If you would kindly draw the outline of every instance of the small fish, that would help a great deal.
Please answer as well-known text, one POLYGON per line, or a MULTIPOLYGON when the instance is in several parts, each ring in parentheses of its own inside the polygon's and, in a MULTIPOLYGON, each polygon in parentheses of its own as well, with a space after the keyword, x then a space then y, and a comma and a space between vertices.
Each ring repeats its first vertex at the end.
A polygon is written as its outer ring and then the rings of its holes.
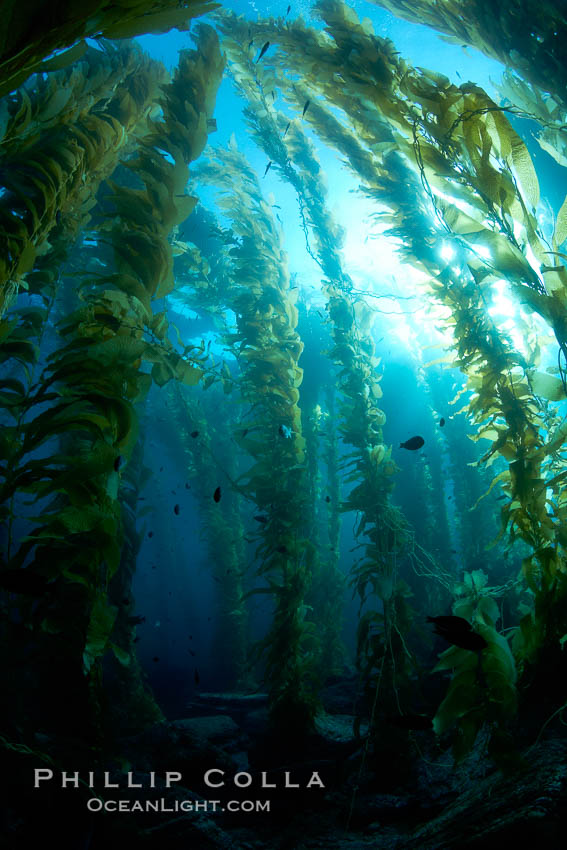
POLYGON ((292 430, 288 426, 281 424, 279 427, 278 432, 282 437, 286 439, 290 439, 292 435, 292 430))
POLYGON ((2 570, 0 573, 0 589, 10 593, 14 593, 29 596, 42 596, 49 592, 47 577, 36 573, 28 568, 2 570))
POLYGON ((503 500, 507 498, 509 498, 504 494, 503 494, 499 496, 498 495, 497 500, 503 500))
POLYGON ((136 643, 140 641, 140 637, 138 636, 137 636, 133 639, 133 643, 136 643))
POLYGON ((195 685, 199 685, 200 682, 200 678, 199 673, 197 669, 195 669, 194 676, 195 685))
POLYGON ((288 123, 285 129, 283 136, 284 139, 289 129, 291 122, 288 122, 288 123))
POLYGON ((271 94, 273 101, 275 101, 276 97, 274 90, 273 91, 272 89, 271 94))
POLYGON ((162 466, 161 466, 159 471, 161 472, 159 473, 163 472, 164 467, 162 466))
POLYGON ((264 177, 266 176, 272 164, 272 161, 270 160, 267 165, 263 176, 264 177))
POLYGON ((420 436, 415 436, 404 442, 400 444, 400 448, 402 448, 413 451, 420 449, 424 444, 424 439, 420 436))
POLYGON ((433 726, 431 718, 425 715, 419 714, 406 714, 408 715, 389 716, 386 718, 388 723, 399 728, 409 730, 429 730, 433 728, 433 726))
POLYGON ((302 117, 304 117, 309 107, 310 103, 310 99, 308 99, 305 104, 303 108, 302 117))
POLYGON ((174 509, 174 513, 177 515, 179 515, 180 511, 180 508, 179 504, 175 504, 174 509))
POLYGON ((252 46, 253 44, 253 39, 251 39, 248 44, 248 49, 249 51, 252 46))
POLYGON ((445 420, 442 416, 439 421, 439 427, 444 427, 445 423, 445 420))
POLYGON ((135 615, 127 617, 127 622, 131 625, 138 625, 143 623, 146 621, 146 617, 141 615, 135 615))
POLYGON ((286 13, 286 18, 287 16, 290 12, 291 8, 291 5, 288 5, 286 13))
POLYGON ((457 71, 456 70, 456 74, 459 79, 462 79, 461 74, 457 71))
POLYGON ((189 635, 189 640, 193 640, 193 635, 189 635))
POLYGON ((268 517, 264 515, 257 515, 253 518, 257 521, 264 524, 268 522, 268 517))
POLYGON ((193 430, 190 435, 193 438, 197 438, 199 435, 199 431, 197 430, 193 430))
POLYGON ((156 565, 152 565, 151 569, 153 570, 157 569, 157 566, 156 565))
POLYGON ((190 489, 190 485, 189 483, 185 483, 185 489, 189 490, 190 489))
POLYGON ((264 55, 268 49, 270 45, 270 41, 266 41, 264 44, 256 61, 256 63, 260 61, 260 60, 264 55))
POLYGON ((330 495, 329 497, 328 494, 325 498, 325 500, 328 504, 331 500, 330 495))
POLYGON ((282 554, 286 554, 288 550, 287 549, 283 544, 282 546, 278 546, 276 550, 277 552, 282 554))
POLYGON ((154 536, 154 532, 153 531, 149 531, 148 534, 148 538, 152 538, 154 536))
POLYGON ((190 649, 188 650, 191 656, 194 657, 196 656, 195 652, 190 649))
POLYGON ((118 472, 123 463, 123 459, 121 455, 120 455, 115 458, 113 465, 114 471, 118 472))
POLYGON ((160 658, 158 656, 154 656, 152 659, 152 661, 157 663, 158 661, 159 663, 160 658))
POLYGON ((217 503, 220 501, 221 497, 221 488, 219 485, 215 490, 213 496, 214 501, 217 503))

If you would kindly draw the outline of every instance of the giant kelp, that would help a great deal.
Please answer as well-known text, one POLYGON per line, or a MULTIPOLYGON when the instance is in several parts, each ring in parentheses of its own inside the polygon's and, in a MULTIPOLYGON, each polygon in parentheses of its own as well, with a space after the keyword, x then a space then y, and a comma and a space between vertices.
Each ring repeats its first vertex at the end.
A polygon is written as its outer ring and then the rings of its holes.
MULTIPOLYGON (((23 402, 23 414, 5 440, 4 496, 13 507, 13 494, 31 493, 42 510, 16 552, 8 551, 10 569, 28 562, 28 569, 53 581, 50 603, 34 615, 42 633, 64 641, 70 662, 76 669, 78 655, 89 678, 95 710, 100 693, 100 660, 108 646, 114 647, 119 661, 128 662, 121 649, 110 642, 118 611, 108 598, 108 587, 120 565, 122 534, 118 487, 121 475, 120 463, 133 452, 137 433, 135 403, 144 397, 153 378, 161 386, 173 377, 193 384, 203 373, 194 364, 199 355, 178 354, 165 334, 167 326, 164 313, 153 314, 151 299, 172 287, 172 250, 167 237, 174 223, 185 216, 196 200, 190 197, 174 198, 187 180, 187 163, 198 156, 206 142, 206 127, 224 65, 213 29, 204 28, 197 51, 186 51, 173 80, 164 88, 163 120, 153 122, 138 149, 136 164, 143 175, 144 190, 112 184, 103 201, 115 208, 110 226, 98 220, 90 242, 105 241, 111 249, 104 272, 94 276, 88 267, 75 291, 79 299, 58 323, 59 346, 47 355, 45 367, 23 402), (143 362, 153 364, 151 375, 144 371, 143 362), (162 150, 170 152, 171 162, 162 155, 162 150), (44 453, 55 442, 55 452, 44 453)), ((117 98, 140 118, 135 101, 118 91, 117 98)), ((110 126, 123 139, 125 131, 110 114, 110 126)))
POLYGON ((4 6, 0 34, 0 96, 5 95, 27 80, 32 73, 57 70, 82 57, 87 49, 86 38, 99 38, 122 39, 152 32, 165 32, 172 28, 187 29, 191 19, 215 8, 217 4, 202 0, 188 0, 181 4, 176 0, 135 0, 131 2, 107 0, 90 4, 78 11, 76 5, 63 3, 48 7, 39 0, 29 0, 25 3, 9 2, 4 6), (46 59, 52 52, 57 54, 46 59))
MULTIPOLYGON (((493 441, 484 463, 500 454, 510 466, 497 477, 510 496, 502 511, 504 525, 530 545, 533 554, 524 561, 525 578, 535 597, 535 613, 524 618, 521 632, 546 644, 558 641, 565 625, 561 617, 549 617, 550 606, 560 611, 564 590, 562 545, 554 517, 562 504, 561 481, 551 459, 563 436, 558 427, 546 444, 542 430, 547 418, 545 398, 564 398, 561 381, 536 372, 536 354, 520 355, 489 314, 492 284, 503 279, 521 303, 542 316, 553 329, 560 349, 560 379, 563 373, 565 267, 546 264, 547 247, 534 214, 540 196, 537 178, 527 148, 505 115, 510 108, 499 106, 474 84, 453 85, 441 74, 413 69, 398 57, 391 42, 374 36, 368 23, 361 23, 343 3, 326 0, 317 5, 326 25, 325 34, 308 29, 301 19, 285 24, 280 20, 259 21, 251 30, 252 36, 280 46, 284 54, 272 54, 264 74, 272 74, 289 59, 301 73, 301 83, 282 83, 283 94, 298 108, 309 99, 303 118, 325 141, 341 150, 353 171, 363 179, 364 194, 391 208, 383 218, 391 224, 386 233, 401 239, 400 255, 429 277, 432 295, 446 308, 455 341, 456 364, 465 372, 474 395, 467 408, 480 435, 493 441), (457 262, 443 262, 437 248, 442 239, 452 243, 457 262), (556 488, 552 516, 546 511, 546 479, 556 488), (548 626, 544 635, 536 612, 545 609, 548 626), (324 106, 323 100, 341 109, 346 121, 324 106), (529 251, 541 265, 541 270, 528 260, 529 251)), ((295 140, 298 130, 290 123, 289 159, 294 163, 294 172, 305 167, 295 140)), ((243 45, 236 22, 231 22, 227 52, 236 55, 243 45)), ((274 119, 264 103, 258 124, 265 129, 274 119)), ((557 252, 562 235, 562 220, 557 221, 553 246, 557 252)), ((319 222, 311 215, 316 240, 322 235, 319 222)), ((246 61, 238 57, 237 72, 240 81, 246 61)), ((490 654, 500 641, 493 630, 490 654)), ((290 163, 279 163, 284 176, 290 163)), ((277 126, 284 127, 284 118, 277 118, 277 126)))
POLYGON ((541 3, 536 0, 507 0, 496 5, 489 0, 451 0, 441 3, 430 0, 372 0, 370 1, 389 10, 397 16, 416 23, 425 24, 446 35, 451 42, 465 47, 470 45, 517 71, 523 77, 545 91, 552 92, 563 100, 566 83, 563 46, 567 32, 564 16, 561 9, 552 3, 541 3))

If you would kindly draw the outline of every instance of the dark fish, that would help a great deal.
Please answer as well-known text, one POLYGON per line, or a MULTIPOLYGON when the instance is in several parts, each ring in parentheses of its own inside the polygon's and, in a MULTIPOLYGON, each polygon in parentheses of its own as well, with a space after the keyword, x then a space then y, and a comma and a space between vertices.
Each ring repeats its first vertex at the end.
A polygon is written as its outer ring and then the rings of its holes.
POLYGON ((304 117, 308 109, 310 104, 310 100, 308 99, 305 104, 303 108, 302 117, 304 117))
POLYGON ((160 660, 158 656, 154 656, 152 659, 153 662, 159 662, 159 660, 160 660))
POLYGON ((456 74, 459 79, 462 79, 461 74, 457 71, 456 70, 456 74))
POLYGON ((427 620, 435 624, 435 633, 450 643, 461 648, 474 651, 479 651, 484 649, 487 645, 486 640, 480 635, 473 631, 470 623, 462 618, 451 616, 440 617, 428 617, 427 620))
POLYGON ((154 532, 153 531, 149 531, 148 534, 148 538, 152 538, 154 536, 154 532))
POLYGON ((185 483, 185 489, 188 489, 186 490, 190 489, 190 487, 189 483, 185 483))
POLYGON ((250 49, 253 44, 253 39, 251 39, 248 45, 248 50, 250 50, 250 49))
POLYGON ((503 494, 499 496, 498 495, 497 500, 503 500, 507 498, 508 497, 504 494, 503 494))
POLYGON ((444 427, 445 423, 445 420, 442 416, 439 422, 439 425, 440 427, 444 427))
POLYGON ((289 13, 291 9, 291 5, 288 5, 286 13, 286 18, 289 13))
POLYGON ((479 651, 484 649, 487 645, 486 640, 480 635, 475 632, 458 632, 443 632, 438 634, 450 643, 461 648, 473 651, 479 651))
POLYGON ((194 657, 195 657, 196 653, 190 649, 188 650, 191 656, 194 657))
POLYGON ((162 472, 163 472, 164 467, 162 466, 159 471, 162 472))
POLYGON ((152 565, 151 569, 153 570, 157 569, 157 566, 156 565, 152 565))
POLYGON ((283 136, 284 139, 289 129, 291 122, 288 122, 288 123, 285 129, 283 136))
POLYGON ((48 578, 38 574, 27 568, 5 570, 0 572, 0 589, 10 593, 14 593, 31 596, 42 596, 49 592, 48 583, 48 578))
POLYGON ((254 519, 260 523, 265 524, 268 522, 268 517, 264 515, 256 515, 255 514, 254 519))
POLYGON ((276 97, 275 93, 272 89, 271 94, 273 101, 275 101, 276 97))
POLYGON ((216 577, 217 576, 213 576, 213 580, 218 583, 220 583, 221 582, 220 578, 216 577))
POLYGON ((286 547, 282 545, 283 546, 278 546, 276 550, 277 552, 282 554, 286 554, 288 550, 287 549, 286 547))
POLYGON ((120 455, 115 458, 113 466, 115 471, 119 470, 123 462, 123 459, 121 455, 120 455))
POLYGON ((174 513, 177 515, 179 515, 180 511, 180 507, 179 504, 176 504, 174 507, 174 513))
POLYGON ((127 622, 131 625, 138 625, 145 622, 147 617, 139 615, 134 615, 127 618, 127 622))
POLYGON ((272 164, 272 161, 269 161, 267 165, 263 176, 265 177, 267 174, 272 164))
POLYGON ((260 60, 264 55, 268 49, 270 45, 270 41, 266 41, 264 45, 263 45, 257 60, 256 59, 256 63, 260 61, 260 60))
POLYGON ((425 715, 417 714, 406 714, 408 715, 389 716, 386 718, 388 723, 399 728, 410 730, 429 730, 433 728, 433 726, 431 718, 425 715))
POLYGON ((402 448, 413 451, 417 450, 423 446, 425 441, 421 436, 415 436, 404 442, 400 444, 400 448, 402 448))
POLYGON ((328 494, 325 498, 325 500, 328 504, 331 500, 330 495, 329 497, 328 494))
POLYGON ((191 432, 190 436, 193 438, 195 438, 199 436, 199 431, 197 430, 195 430, 191 432))
POLYGON ((465 619, 457 616, 448 615, 448 616, 427 617, 427 622, 433 623, 436 628, 451 630, 470 631, 472 628, 471 624, 465 619))
POLYGON ((217 503, 220 501, 221 497, 221 488, 219 485, 215 490, 213 496, 214 501, 217 503))
POLYGON ((194 676, 194 680, 196 685, 199 685, 200 681, 200 678, 199 673, 197 669, 195 669, 194 676))
POLYGON ((193 635, 189 635, 189 640, 192 640, 193 639, 193 635))
POLYGON ((140 637, 138 636, 137 636, 133 639, 133 643, 136 643, 140 641, 140 637))

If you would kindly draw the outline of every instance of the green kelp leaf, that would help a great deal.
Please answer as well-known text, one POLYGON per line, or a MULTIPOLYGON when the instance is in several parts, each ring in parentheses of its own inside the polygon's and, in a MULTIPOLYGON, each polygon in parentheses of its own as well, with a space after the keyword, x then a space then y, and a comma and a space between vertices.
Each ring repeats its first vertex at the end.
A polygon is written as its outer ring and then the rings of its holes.
POLYGON ((129 666, 131 662, 131 657, 129 653, 121 647, 116 644, 112 642, 109 642, 109 647, 112 651, 119 662, 123 666, 129 666))
POLYGON ((559 401, 567 398, 567 395, 563 386, 563 382, 558 378, 546 373, 538 372, 530 372, 529 379, 534 394, 550 401, 559 401))
POLYGON ((480 690, 475 669, 461 671, 456 674, 451 681, 447 695, 439 707, 433 719, 433 726, 436 734, 441 735, 450 728, 462 717, 467 714, 479 704, 480 690))
MULTIPOLYGON (((86 52, 88 48, 86 41, 82 40, 77 43, 68 49, 59 53, 55 56, 40 63, 36 69, 36 73, 50 72, 60 70, 79 60, 86 52)), ((45 120, 41 114, 40 116, 41 120, 45 120)))
POLYGON ((500 617, 500 611, 498 605, 493 597, 488 596, 484 596, 479 601, 477 609, 477 614, 481 616, 486 625, 493 626, 500 617))
POLYGON ((554 235, 553 237, 554 247, 559 248, 567 237, 567 195, 557 215, 554 235))
MULTIPOLYGON (((166 33, 173 28, 183 31, 189 28, 191 19, 197 14, 192 7, 187 8, 175 9, 139 16, 132 20, 120 21, 104 29, 104 37, 111 39, 124 39, 134 38, 141 35, 166 33)), ((203 5, 202 10, 207 11, 212 7, 203 5)))
POLYGON ((96 597, 92 607, 83 656, 83 673, 87 675, 95 661, 105 653, 118 611, 118 608, 109 604, 105 593, 99 592, 96 597))
POLYGON ((525 144, 516 136, 512 142, 512 162, 518 176, 523 191, 532 208, 536 208, 539 202, 540 191, 537 175, 530 155, 525 144))

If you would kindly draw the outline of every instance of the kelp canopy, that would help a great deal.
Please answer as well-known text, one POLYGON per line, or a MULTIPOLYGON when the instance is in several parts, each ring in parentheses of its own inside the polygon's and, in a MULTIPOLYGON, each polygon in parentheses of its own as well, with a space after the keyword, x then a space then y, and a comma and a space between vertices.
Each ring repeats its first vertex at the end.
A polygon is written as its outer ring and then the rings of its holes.
MULTIPOLYGON (((537 722, 557 713, 566 701, 564 678, 550 686, 548 670, 563 671, 567 628, 567 472, 563 451, 567 430, 567 201, 552 209, 542 194, 534 146, 552 157, 558 176, 567 165, 562 16, 538 3, 528 38, 515 2, 499 4, 496 27, 481 3, 382 2, 397 14, 415 17, 508 63, 499 99, 472 82, 453 83, 434 69, 415 68, 340 0, 321 0, 315 7, 319 28, 291 16, 250 21, 207 3, 99 3, 78 13, 62 5, 48 27, 23 4, 13 4, 4 22, 0 66, 0 295, 1 517, 4 529, 1 572, 3 639, 14 677, 29 646, 36 652, 42 696, 42 722, 57 729, 86 725, 99 743, 112 724, 130 732, 161 716, 145 686, 136 653, 133 581, 145 557, 139 493, 151 475, 148 439, 156 406, 167 402, 174 428, 169 432, 187 479, 202 485, 197 505, 220 598, 217 640, 233 647, 224 685, 243 688, 265 681, 274 724, 292 740, 310 732, 321 710, 319 691, 329 676, 355 660, 365 689, 358 716, 371 722, 366 746, 378 755, 388 747, 383 717, 412 712, 415 688, 434 670, 451 672, 448 688, 430 709, 437 736, 451 735, 458 760, 471 751, 481 731, 497 764, 509 763, 514 725, 530 726, 534 701, 545 692, 537 722), (436 449, 406 470, 386 435, 388 419, 396 421, 395 358, 378 357, 378 344, 396 329, 379 299, 400 308, 414 349, 405 353, 416 396, 427 408, 427 443, 436 449), (373 268, 361 288, 342 248, 347 236, 333 212, 323 165, 333 151, 382 232, 373 268), (277 201, 262 192, 269 171, 293 198, 313 292, 296 284, 277 201), (171 75, 129 39, 137 34, 189 27, 191 18, 204 15, 171 75), (450 611, 470 624, 483 648, 476 651, 456 643, 439 657, 424 640, 425 615, 450 611), (224 76, 242 102, 248 136, 214 147, 215 99, 224 76), (356 658, 349 659, 341 623, 346 583, 357 595, 356 658), (401 269, 393 285, 381 272, 381 250, 394 243, 401 269), (258 634, 250 621, 253 602, 266 596, 270 622, 258 634), (340 544, 340 514, 354 516, 351 551, 340 544), (187 310, 203 321, 209 341, 191 331, 187 310), (515 321, 503 321, 494 304, 506 297, 515 321), (434 344, 443 351, 426 366, 422 351, 434 344), (442 432, 433 425, 443 412, 452 424, 442 432)), ((28 680, 20 678, 15 706, 4 701, 1 711, 8 738, 24 744, 37 721, 28 680)))

